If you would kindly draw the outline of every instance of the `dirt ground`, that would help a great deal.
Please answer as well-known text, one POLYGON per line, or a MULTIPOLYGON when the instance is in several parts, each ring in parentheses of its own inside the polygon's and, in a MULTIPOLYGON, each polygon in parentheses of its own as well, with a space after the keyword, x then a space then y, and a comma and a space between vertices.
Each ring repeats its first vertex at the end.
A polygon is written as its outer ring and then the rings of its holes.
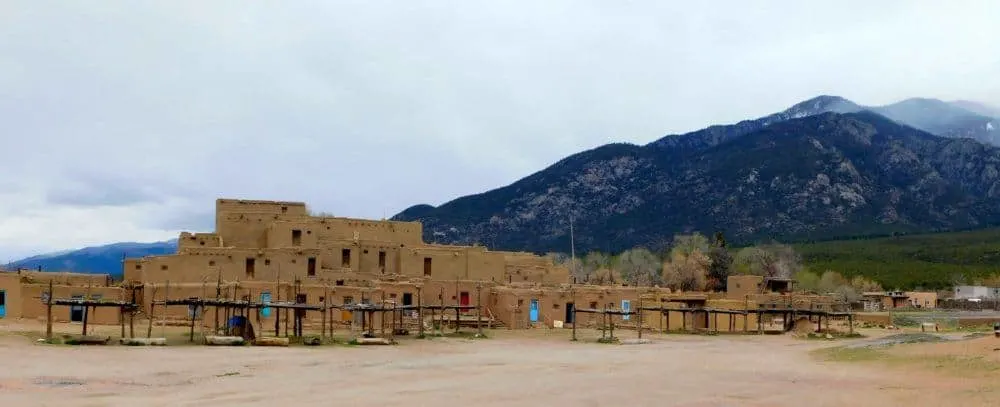
MULTIPOLYGON (((88 347, 36 344, 37 327, 18 324, 0 325, 0 405, 35 406, 102 406, 133 405, 156 406, 270 406, 291 401, 298 405, 347 405, 586 406, 626 405, 641 406, 892 406, 995 406, 998 389, 996 376, 956 376, 928 369, 910 369, 905 365, 828 361, 815 357, 815 350, 847 342, 811 340, 778 335, 738 336, 647 335, 653 343, 637 345, 603 345, 588 341, 570 342, 568 330, 492 331, 489 339, 436 338, 429 340, 403 340, 398 346, 338 346, 277 348, 180 346, 156 347, 98 346, 88 347)), ((1000 341, 989 336, 973 344, 918 344, 936 352, 994 352, 1000 341)), ((622 339, 634 337, 634 332, 621 332, 622 339)), ((76 327, 63 326, 58 329, 71 333, 76 327)), ((919 352, 919 347, 901 352, 919 352)), ((107 333, 116 336, 113 326, 107 333)))

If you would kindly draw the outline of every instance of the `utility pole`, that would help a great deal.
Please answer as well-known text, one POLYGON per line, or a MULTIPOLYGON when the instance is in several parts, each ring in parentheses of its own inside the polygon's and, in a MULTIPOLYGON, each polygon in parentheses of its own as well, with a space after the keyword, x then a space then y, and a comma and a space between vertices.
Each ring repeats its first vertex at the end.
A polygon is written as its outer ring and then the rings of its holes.
POLYGON ((573 218, 571 214, 569 217, 570 227, 571 249, 571 266, 572 268, 571 273, 573 277, 575 282, 576 277, 578 274, 576 269, 575 254, 575 242, 574 237, 573 218))

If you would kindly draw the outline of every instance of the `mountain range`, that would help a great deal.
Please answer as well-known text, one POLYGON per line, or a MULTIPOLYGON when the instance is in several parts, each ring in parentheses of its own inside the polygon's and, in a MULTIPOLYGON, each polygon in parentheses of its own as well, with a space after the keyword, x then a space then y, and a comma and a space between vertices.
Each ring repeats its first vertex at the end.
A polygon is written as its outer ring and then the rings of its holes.
POLYGON ((1000 223, 1000 148, 995 147, 1000 120, 969 111, 962 104, 930 99, 909 99, 888 106, 866 107, 838 96, 819 96, 774 114, 729 125, 719 125, 686 134, 669 135, 646 145, 610 144, 576 154, 508 186, 453 200, 438 207, 419 204, 403 211, 392 219, 422 221, 427 241, 461 244, 481 243, 503 249, 569 252, 571 219, 576 251, 600 250, 614 252, 640 245, 655 248, 667 246, 675 233, 724 231, 731 242, 747 244, 763 239, 814 240, 863 235, 923 232, 981 227, 1000 223))
MULTIPOLYGON (((730 242, 746 245, 760 240, 820 240, 843 237, 967 229, 1000 224, 1000 116, 998 109, 976 102, 915 98, 884 106, 863 106, 838 96, 818 96, 768 116, 661 138, 645 145, 615 143, 578 153, 505 187, 456 199, 439 206, 415 205, 394 216, 393 220, 418 220, 424 223, 425 241, 449 244, 484 244, 492 248, 541 252, 570 250, 570 223, 577 252, 596 250, 615 252, 637 246, 664 248, 677 233, 724 231, 730 242)), ((122 253, 131 257, 174 252, 176 241, 149 243, 124 243, 32 257, 15 262, 8 267, 120 273, 122 253)))

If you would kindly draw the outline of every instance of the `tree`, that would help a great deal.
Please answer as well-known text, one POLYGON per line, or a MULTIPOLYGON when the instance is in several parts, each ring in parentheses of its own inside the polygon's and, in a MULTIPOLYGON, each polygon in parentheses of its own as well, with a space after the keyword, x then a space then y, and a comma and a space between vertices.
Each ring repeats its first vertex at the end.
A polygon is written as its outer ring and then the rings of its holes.
POLYGON ((812 272, 807 270, 802 270, 794 275, 794 279, 799 289, 803 291, 815 292, 819 291, 820 276, 819 276, 812 272))
POLYGON ((652 285, 659 282, 660 270, 661 266, 659 258, 647 249, 639 247, 624 252, 619 256, 615 267, 622 277, 625 282, 631 285, 652 285))
POLYGON ((791 278, 802 269, 801 258, 791 246, 777 243, 754 246, 742 249, 736 254, 735 262, 738 270, 746 273, 768 277, 791 278))
POLYGON ((728 277, 732 274, 733 258, 726 246, 726 240, 721 232, 716 232, 714 239, 714 245, 707 254, 710 261, 707 273, 707 288, 719 291, 726 291, 728 277))
POLYGON ((662 277, 665 284, 672 289, 687 291, 700 291, 704 289, 706 284, 706 272, 712 261, 700 251, 696 250, 689 254, 685 254, 683 250, 672 250, 670 260, 664 264, 662 277))
POLYGON ((607 269, 611 268, 611 258, 607 255, 598 251, 594 251, 588 253, 584 258, 582 262, 582 267, 584 271, 585 281, 590 282, 590 280, 598 270, 607 269))
POLYGON ((703 253, 707 253, 711 246, 709 240, 702 234, 696 232, 690 235, 675 235, 673 241, 671 248, 671 253, 679 249, 684 255, 689 255, 697 250, 703 253))

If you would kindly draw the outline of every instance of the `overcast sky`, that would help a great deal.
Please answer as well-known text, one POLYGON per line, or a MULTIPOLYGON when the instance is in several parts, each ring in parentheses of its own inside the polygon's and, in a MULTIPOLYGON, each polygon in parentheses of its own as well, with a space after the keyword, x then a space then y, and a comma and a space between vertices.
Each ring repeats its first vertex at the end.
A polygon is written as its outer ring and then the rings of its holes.
POLYGON ((819 94, 841 95, 862 104, 882 104, 913 96, 977 100, 1000 106, 1000 1, 717 1, 705 2, 548 0, 544 1, 157 1, 52 2, 37 0, 0 1, 0 135, 5 158, 0 162, 0 261, 31 254, 120 241, 156 241, 175 237, 180 230, 211 231, 215 197, 306 201, 314 209, 345 216, 382 218, 418 203, 442 204, 454 198, 506 185, 576 152, 610 142, 646 143, 665 135, 769 114, 819 94))

